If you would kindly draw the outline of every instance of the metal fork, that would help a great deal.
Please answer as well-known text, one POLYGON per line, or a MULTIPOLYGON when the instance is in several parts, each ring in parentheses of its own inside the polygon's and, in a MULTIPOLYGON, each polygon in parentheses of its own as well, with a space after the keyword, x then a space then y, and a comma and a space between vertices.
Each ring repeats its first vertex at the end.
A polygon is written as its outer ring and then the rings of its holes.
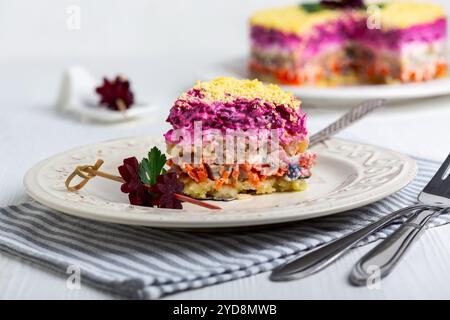
POLYGON ((393 269, 413 243, 418 240, 420 236, 424 231, 427 223, 440 214, 448 211, 450 204, 450 154, 447 159, 424 189, 419 195, 418 200, 423 203, 431 206, 435 206, 440 209, 426 209, 420 210, 413 214, 399 229, 370 251, 355 265, 350 275, 350 281, 355 285, 365 285, 370 278, 373 277, 375 271, 377 271, 380 279, 388 275, 393 269))
MULTIPOLYGON (((379 220, 372 223, 367 226, 362 228, 339 239, 317 248, 299 257, 289 261, 275 269, 271 275, 271 280, 276 281, 283 281, 300 279, 313 274, 325 268, 344 254, 359 242, 368 236, 393 222, 398 219, 405 216, 409 218, 414 216, 417 211, 421 212, 426 209, 426 212, 433 213, 437 210, 442 209, 443 198, 442 195, 450 195, 450 178, 446 180, 447 189, 435 189, 437 185, 442 188, 442 184, 437 181, 443 177, 448 178, 450 171, 450 155, 432 179, 418 198, 419 204, 414 205, 394 212, 387 215, 379 220), (439 198, 435 195, 441 195, 439 198)), ((355 274, 355 283, 358 283, 357 277, 362 278, 364 273, 355 274)), ((364 267, 364 270, 369 271, 368 269, 364 267)))
POLYGON ((374 99, 372 100, 367 100, 362 102, 358 105, 350 110, 337 120, 332 123, 323 129, 311 136, 309 146, 311 147, 329 138, 367 115, 372 112, 383 106, 387 101, 383 99, 374 99))

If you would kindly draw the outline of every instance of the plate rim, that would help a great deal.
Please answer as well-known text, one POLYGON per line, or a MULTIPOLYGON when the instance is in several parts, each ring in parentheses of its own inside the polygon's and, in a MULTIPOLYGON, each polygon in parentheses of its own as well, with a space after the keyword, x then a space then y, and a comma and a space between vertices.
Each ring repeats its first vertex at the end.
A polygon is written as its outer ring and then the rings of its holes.
MULTIPOLYGON (((350 202, 350 203, 319 212, 305 213, 301 216, 272 216, 262 219, 255 215, 249 215, 245 221, 237 220, 228 221, 224 220, 208 221, 203 215, 199 221, 200 215, 195 219, 187 220, 179 219, 175 221, 167 220, 148 219, 144 212, 137 220, 135 215, 133 220, 121 217, 105 216, 94 212, 90 209, 86 209, 82 210, 69 204, 64 204, 64 200, 60 199, 50 202, 51 194, 41 188, 37 182, 37 176, 42 166, 52 159, 64 156, 82 148, 87 148, 115 142, 126 141, 130 139, 134 139, 155 138, 154 134, 141 136, 112 139, 96 143, 79 146, 56 154, 38 162, 27 171, 23 179, 23 184, 28 195, 35 200, 43 205, 66 214, 82 218, 98 221, 131 225, 135 225, 176 229, 217 229, 235 227, 246 227, 266 225, 297 221, 330 215, 361 207, 380 200, 398 191, 407 185, 416 177, 418 169, 416 161, 408 156, 387 148, 377 146, 370 144, 334 138, 329 140, 359 145, 394 154, 401 159, 405 165, 404 174, 403 178, 398 181, 388 189, 381 189, 377 195, 372 195, 368 198, 350 202), (46 193, 47 197, 41 195, 36 189, 40 189, 46 193)), ((134 206, 127 204, 121 204, 126 208, 137 208, 142 211, 149 210, 149 208, 134 206)), ((179 210, 173 210, 152 208, 155 210, 164 210, 164 213, 175 212, 179 214, 179 210)), ((283 207, 280 209, 293 209, 299 204, 283 207)))
POLYGON ((371 85, 364 85, 341 87, 316 87, 285 85, 279 85, 283 89, 289 91, 296 95, 308 100, 322 100, 327 101, 332 99, 342 101, 355 101, 381 98, 393 100, 411 100, 419 98, 426 98, 444 96, 450 94, 450 77, 448 76, 443 78, 435 79, 426 82, 416 83, 408 83, 371 85))

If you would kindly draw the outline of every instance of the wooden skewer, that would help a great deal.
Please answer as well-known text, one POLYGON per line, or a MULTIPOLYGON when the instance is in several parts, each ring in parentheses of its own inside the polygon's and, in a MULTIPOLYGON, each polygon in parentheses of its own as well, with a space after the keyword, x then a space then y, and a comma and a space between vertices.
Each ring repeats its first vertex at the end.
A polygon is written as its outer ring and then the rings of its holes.
MULTIPOLYGON (((113 175, 102 171, 98 170, 104 161, 99 158, 93 166, 87 165, 82 166, 78 166, 69 176, 65 181, 65 185, 68 190, 73 192, 79 190, 86 185, 88 181, 96 176, 99 176, 111 180, 118 182, 125 183, 124 179, 120 176, 113 175), (84 179, 78 184, 74 186, 70 186, 71 181, 77 176, 78 176, 84 179)), ((222 208, 218 206, 201 201, 187 196, 182 194, 174 193, 175 198, 179 200, 210 209, 215 210, 221 210, 222 208)), ((151 191, 151 186, 147 184, 143 184, 146 189, 151 191)))
MULTIPOLYGON (((175 193, 174 194, 175 198, 176 198, 181 201, 188 202, 192 204, 204 207, 210 209, 216 210, 220 210, 223 208, 218 207, 218 206, 207 203, 200 200, 189 197, 181 194, 175 193)), ((151 191, 151 186, 147 184, 144 184, 144 188, 150 191, 151 191)))
POLYGON ((216 210, 221 210, 222 208, 218 206, 192 198, 184 195, 175 193, 174 195, 178 200, 188 202, 192 204, 204 207, 209 209, 216 210))
POLYGON ((117 99, 116 102, 117 105, 119 110, 122 114, 124 118, 127 118, 127 108, 123 100, 121 99, 117 99))

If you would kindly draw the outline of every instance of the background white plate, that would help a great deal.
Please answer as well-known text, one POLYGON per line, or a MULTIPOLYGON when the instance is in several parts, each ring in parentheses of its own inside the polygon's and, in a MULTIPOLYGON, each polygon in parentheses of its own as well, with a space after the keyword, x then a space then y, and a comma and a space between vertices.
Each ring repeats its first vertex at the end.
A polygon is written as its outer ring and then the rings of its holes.
POLYGON ((327 103, 327 105, 350 103, 355 103, 368 99, 382 98, 391 101, 399 101, 406 100, 439 96, 450 94, 450 78, 446 77, 441 79, 432 80, 427 82, 406 84, 382 85, 372 85, 326 88, 290 86, 283 85, 282 88, 291 92, 300 98, 302 101, 316 103, 320 101, 327 103))
POLYGON ((57 109, 64 112, 70 113, 77 116, 82 120, 93 120, 98 122, 109 123, 128 121, 141 117, 149 117, 155 112, 156 108, 153 104, 146 102, 135 101, 132 107, 127 109, 125 113, 108 109, 104 106, 99 106, 99 97, 94 90, 103 83, 103 78, 93 76, 86 68, 79 66, 71 66, 65 70, 62 79, 56 104, 57 109))
POLYGON ((365 205, 385 197, 402 188, 414 178, 417 170, 415 161, 401 154, 374 146, 341 140, 330 140, 314 149, 318 156, 317 166, 313 169, 313 177, 309 181, 309 190, 304 192, 280 193, 252 197, 248 199, 229 202, 215 202, 223 207, 223 211, 213 211, 184 203, 184 210, 149 208, 129 205, 126 194, 121 193, 119 183, 97 177, 91 181, 79 192, 69 192, 65 189, 64 181, 77 165, 92 164, 99 158, 105 159, 102 171, 117 174, 117 167, 121 164, 123 159, 134 155, 139 159, 145 155, 150 147, 154 145, 162 147, 162 140, 146 136, 116 140, 77 148, 52 157, 39 163, 29 170, 24 179, 24 184, 29 195, 41 203, 62 212, 85 218, 116 223, 171 228, 208 228, 237 227, 269 224, 300 220, 332 214, 365 205))
MULTIPOLYGON (((433 80, 427 82, 419 83, 387 85, 370 85, 324 88, 303 86, 279 85, 284 89, 290 91, 298 97, 304 102, 311 103, 326 103, 325 107, 332 106, 338 106, 350 103, 354 104, 367 99, 383 98, 392 101, 398 101, 421 98, 441 96, 450 94, 450 77, 433 80)), ((222 63, 207 70, 199 77, 203 80, 210 80, 216 77, 223 76, 230 76, 240 78, 251 78, 247 70, 247 58, 239 58, 222 63)))

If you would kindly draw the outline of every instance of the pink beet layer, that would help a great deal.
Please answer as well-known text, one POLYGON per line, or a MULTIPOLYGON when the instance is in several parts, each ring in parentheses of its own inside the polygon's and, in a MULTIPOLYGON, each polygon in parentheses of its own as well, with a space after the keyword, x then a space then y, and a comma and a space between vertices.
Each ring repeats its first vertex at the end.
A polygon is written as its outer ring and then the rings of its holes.
POLYGON ((264 49, 274 46, 286 51, 296 51, 301 45, 304 49, 303 54, 305 57, 315 55, 321 50, 335 44, 339 45, 349 41, 353 41, 360 42, 372 47, 380 47, 392 50, 397 50, 401 49, 402 45, 414 41, 425 42, 429 43, 442 40, 447 38, 447 22, 446 18, 440 18, 433 22, 419 25, 403 29, 393 29, 389 30, 377 29, 368 29, 366 25, 366 19, 356 19, 351 17, 347 17, 323 25, 319 25, 314 28, 314 32, 301 36, 294 34, 288 34, 277 30, 269 29, 256 25, 251 27, 251 35, 252 47, 264 49))
POLYGON ((258 99, 251 100, 240 98, 228 102, 218 101, 209 102, 205 101, 194 92, 190 92, 186 100, 178 99, 174 104, 166 121, 174 127, 164 135, 167 142, 172 143, 178 143, 173 135, 173 129, 184 129, 192 133, 194 129, 194 122, 201 121, 203 130, 212 129, 219 129, 224 132, 228 130, 273 129, 277 130, 279 141, 283 144, 288 144, 294 140, 302 141, 307 137, 306 120, 306 115, 300 108, 294 108, 281 104, 278 105, 258 99))

